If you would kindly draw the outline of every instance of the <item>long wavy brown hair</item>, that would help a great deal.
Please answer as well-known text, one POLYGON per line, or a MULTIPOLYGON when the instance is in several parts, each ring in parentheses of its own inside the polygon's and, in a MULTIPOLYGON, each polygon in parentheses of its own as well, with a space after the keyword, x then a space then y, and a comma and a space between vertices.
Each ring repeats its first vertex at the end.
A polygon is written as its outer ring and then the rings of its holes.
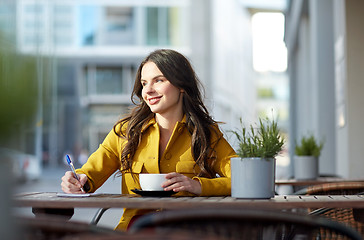
POLYGON ((211 140, 212 132, 216 130, 216 126, 217 122, 213 120, 204 104, 203 105, 201 90, 202 86, 189 61, 181 54, 173 50, 165 49, 161 49, 153 52, 142 61, 137 71, 135 82, 131 97, 132 102, 136 105, 128 116, 118 121, 114 126, 114 132, 120 137, 127 139, 126 144, 122 148, 121 160, 122 168, 122 172, 129 170, 132 172, 132 159, 141 141, 142 135, 141 131, 143 126, 150 121, 154 116, 147 104, 144 101, 142 97, 141 72, 144 65, 148 62, 153 62, 170 82, 173 86, 184 90, 183 99, 183 111, 186 117, 186 126, 191 135, 192 155, 196 164, 200 167, 201 171, 198 176, 214 178, 216 173, 213 170, 213 165, 215 158, 215 152, 211 147, 211 140))

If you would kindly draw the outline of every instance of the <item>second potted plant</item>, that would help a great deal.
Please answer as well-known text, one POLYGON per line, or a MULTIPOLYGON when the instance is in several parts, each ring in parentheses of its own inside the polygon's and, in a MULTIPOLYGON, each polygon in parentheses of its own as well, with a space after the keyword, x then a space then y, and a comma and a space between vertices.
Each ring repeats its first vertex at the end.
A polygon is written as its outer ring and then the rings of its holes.
POLYGON ((271 122, 268 118, 264 120, 259 119, 259 125, 256 129, 251 124, 249 129, 242 125, 241 131, 232 131, 238 139, 239 145, 237 151, 237 157, 231 159, 231 196, 238 198, 270 198, 274 197, 275 191, 275 156, 283 149, 284 140, 276 123, 273 119, 271 122))
POLYGON ((294 175, 295 179, 316 179, 319 175, 318 162, 324 143, 324 141, 318 142, 313 135, 312 133, 307 136, 303 136, 298 144, 297 142, 295 147, 294 166, 294 175))

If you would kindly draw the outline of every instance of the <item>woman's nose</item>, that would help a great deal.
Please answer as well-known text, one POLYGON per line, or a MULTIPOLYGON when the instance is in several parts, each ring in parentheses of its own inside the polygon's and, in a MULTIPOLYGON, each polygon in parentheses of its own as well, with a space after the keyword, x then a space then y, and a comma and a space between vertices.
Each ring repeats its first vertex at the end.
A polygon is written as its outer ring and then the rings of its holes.
POLYGON ((144 87, 145 92, 149 93, 147 92, 153 92, 154 90, 153 85, 151 84, 146 84, 144 87))

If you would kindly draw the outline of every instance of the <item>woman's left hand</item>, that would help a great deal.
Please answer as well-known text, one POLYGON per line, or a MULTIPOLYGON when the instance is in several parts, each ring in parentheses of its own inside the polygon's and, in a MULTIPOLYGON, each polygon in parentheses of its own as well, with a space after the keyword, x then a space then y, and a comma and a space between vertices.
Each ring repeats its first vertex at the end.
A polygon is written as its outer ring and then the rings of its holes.
POLYGON ((174 172, 170 173, 169 172, 166 176, 167 181, 165 181, 162 185, 165 191, 169 191, 172 190, 175 192, 185 191, 198 195, 200 195, 202 190, 200 182, 196 180, 194 180, 182 174, 174 172))

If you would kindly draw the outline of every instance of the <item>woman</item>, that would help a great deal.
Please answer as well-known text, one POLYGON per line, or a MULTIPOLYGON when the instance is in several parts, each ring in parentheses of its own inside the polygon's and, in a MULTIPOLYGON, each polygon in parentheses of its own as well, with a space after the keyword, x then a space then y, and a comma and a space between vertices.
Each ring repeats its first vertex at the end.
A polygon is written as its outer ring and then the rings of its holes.
MULTIPOLYGON (((132 101, 136 106, 128 116, 118 121, 100 146, 98 150, 91 155, 88 160, 77 172, 80 182, 73 177, 72 172, 66 172, 62 179, 62 190, 67 193, 82 193, 82 188, 88 192, 93 192, 103 184, 117 169, 122 173, 122 194, 134 194, 131 190, 135 188, 140 189, 138 178, 138 173, 167 173, 166 180, 163 185, 165 191, 173 190, 177 195, 196 195, 200 196, 223 195, 230 195, 230 158, 236 154, 220 131, 216 122, 212 119, 202 101, 198 79, 188 60, 177 51, 162 49, 153 52, 145 58, 138 69, 132 95, 132 101), (136 96, 139 102, 134 101, 136 96)), ((116 229, 125 231, 133 217, 147 213, 146 211, 135 209, 125 209, 122 217, 116 229)))

